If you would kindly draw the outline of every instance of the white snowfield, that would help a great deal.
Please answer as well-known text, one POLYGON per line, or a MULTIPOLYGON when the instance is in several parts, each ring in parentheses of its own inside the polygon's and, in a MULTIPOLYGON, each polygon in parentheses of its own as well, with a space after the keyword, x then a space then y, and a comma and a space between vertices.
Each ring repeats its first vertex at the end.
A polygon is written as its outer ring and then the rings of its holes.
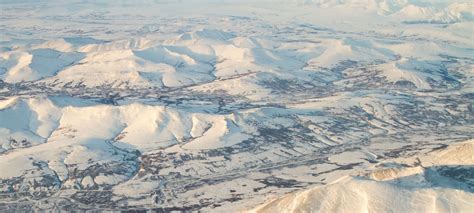
POLYGON ((64 1, 0 0, 0 211, 106 211, 129 210, 232 212, 247 210, 277 212, 468 212, 474 202, 473 193, 472 142, 462 142, 474 138, 474 3, 468 0, 256 0, 132 0, 64 1))

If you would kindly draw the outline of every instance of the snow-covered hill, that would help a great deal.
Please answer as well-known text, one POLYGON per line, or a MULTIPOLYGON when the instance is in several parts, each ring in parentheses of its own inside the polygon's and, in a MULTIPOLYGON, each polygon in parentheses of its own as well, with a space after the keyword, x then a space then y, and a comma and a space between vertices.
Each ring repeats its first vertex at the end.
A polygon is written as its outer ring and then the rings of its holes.
POLYGON ((331 8, 335 7, 348 10, 356 8, 375 12, 379 15, 396 18, 405 22, 412 23, 422 22, 427 23, 450 23, 464 21, 474 21, 474 3, 467 1, 446 1, 410 0, 295 0, 296 3, 301 5, 314 6, 326 8, 331 8))
MULTIPOLYGON (((326 193, 329 200, 320 203, 327 208, 345 208, 338 195, 348 187, 354 188, 347 200, 366 198, 367 203, 387 201, 387 194, 398 194, 401 199, 412 198, 420 201, 420 205, 406 205, 411 210, 442 209, 448 206, 462 210, 470 207, 463 201, 472 199, 472 191, 450 187, 439 189, 432 184, 444 184, 442 165, 449 163, 439 160, 428 166, 413 165, 414 156, 427 156, 446 147, 457 147, 459 142, 473 138, 474 61, 472 3, 468 1, 380 0, 254 1, 207 0, 71 1, 0 1, 0 212, 30 211, 135 210, 225 212, 250 209, 272 198, 304 189, 315 198, 326 193), (406 190, 416 179, 424 187, 406 190), (434 197, 441 201, 432 207, 434 197), (375 189, 385 194, 371 194, 375 189), (394 177, 382 177, 386 172, 394 177), (356 177, 361 172, 368 175, 356 177), (342 177, 351 177, 337 182, 342 177)), ((294 196, 305 198, 297 192, 278 205, 264 207, 271 209, 289 205, 294 196)), ((446 154, 442 159, 457 160, 457 155, 446 154)))
POLYGON ((474 208, 474 179, 472 175, 472 168, 474 164, 474 141, 472 140, 444 148, 415 158, 402 159, 403 163, 399 162, 385 162, 371 171, 360 176, 344 177, 334 182, 324 186, 312 188, 304 191, 292 193, 251 210, 248 212, 373 212, 389 212, 393 211, 400 212, 464 212, 474 208), (415 165, 406 165, 410 162, 415 165))

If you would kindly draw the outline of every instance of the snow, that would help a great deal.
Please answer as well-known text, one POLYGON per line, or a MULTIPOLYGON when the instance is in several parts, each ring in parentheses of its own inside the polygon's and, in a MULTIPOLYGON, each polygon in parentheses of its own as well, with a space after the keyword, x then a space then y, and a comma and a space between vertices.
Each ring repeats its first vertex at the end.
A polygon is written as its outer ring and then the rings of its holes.
POLYGON ((471 193, 449 189, 423 189, 411 190, 398 186, 394 186, 389 184, 357 179, 347 179, 317 190, 312 190, 304 192, 291 196, 286 196, 280 203, 273 203, 255 212, 286 212, 305 211, 312 212, 316 211, 331 212, 351 211, 352 212, 363 212, 370 211, 385 212, 394 210, 406 212, 415 212, 434 211, 445 212, 450 210, 461 211, 474 207, 471 202, 474 198, 471 193))
POLYGON ((5 75, 5 81, 8 82, 14 83, 22 81, 29 81, 41 79, 47 77, 53 76, 59 71, 81 59, 82 55, 79 53, 64 53, 51 49, 36 49, 26 53, 22 52, 18 53, 13 52, 9 53, 3 53, 2 60, 7 59, 7 63, 0 66, 1 68, 9 70, 5 75))
MULTIPOLYGON (((9 103, 16 100, 4 101, 10 107, 0 111, 0 117, 3 122, 12 121, 8 125, 8 129, 1 128, 5 139, 12 137, 20 141, 25 138, 29 140, 42 142, 51 135, 50 141, 68 141, 68 143, 86 141, 91 142, 98 139, 107 140, 118 138, 117 141, 125 143, 141 150, 150 150, 160 147, 165 147, 182 141, 187 138, 195 138, 182 147, 188 149, 210 149, 234 145, 248 138, 246 134, 241 132, 241 128, 230 115, 215 115, 183 112, 159 106, 148 106, 136 103, 117 107, 96 104, 92 106, 70 105, 58 106, 48 99, 32 99, 28 100, 20 100, 14 105, 9 103), (67 136, 61 135, 65 133, 58 130, 68 130, 67 136)), ((7 139, 3 142, 6 147, 7 139)), ((78 150, 88 149, 83 147, 78 150)))
POLYGON ((399 62, 388 63, 376 68, 382 70, 383 74, 389 82, 395 82, 404 80, 412 82, 417 88, 424 89, 432 89, 428 81, 428 77, 433 78, 438 77, 432 73, 438 71, 442 68, 431 65, 426 62, 419 62, 408 59, 402 58, 399 62))
MULTIPOLYGON (((474 196, 471 192, 448 185, 446 186, 431 187, 430 183, 436 185, 438 180, 429 178, 431 174, 425 171, 425 167, 418 167, 378 169, 367 174, 369 178, 363 177, 345 177, 327 185, 289 194, 248 211, 249 212, 293 212, 297 211, 306 212, 344 212, 348 211, 355 212, 386 212, 390 211, 415 212, 432 212, 463 211, 474 208, 474 196)), ((454 145, 440 151, 421 156, 422 162, 433 160, 439 161, 434 165, 439 166, 453 164, 466 166, 474 164, 473 154, 474 140, 454 145)))
POLYGON ((281 211, 414 211, 461 211, 472 208, 471 180, 464 177, 472 164, 472 145, 461 141, 473 138, 472 99, 474 88, 473 3, 467 0, 445 1, 411 0, 251 0, 89 1, 19 1, 3 0, 0 5, 0 196, 0 212, 19 207, 33 211, 65 211, 157 209, 167 211, 179 209, 207 212, 225 212, 251 209, 264 202, 270 203, 256 210, 281 211))

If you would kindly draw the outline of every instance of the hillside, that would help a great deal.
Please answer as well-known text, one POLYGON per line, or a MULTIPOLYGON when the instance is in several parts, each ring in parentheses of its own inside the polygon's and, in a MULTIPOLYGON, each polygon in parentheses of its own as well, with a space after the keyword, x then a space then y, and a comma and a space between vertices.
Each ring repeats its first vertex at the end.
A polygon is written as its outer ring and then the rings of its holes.
POLYGON ((452 211, 463 212, 474 208, 473 200, 474 180, 472 173, 472 167, 474 163, 474 141, 470 140, 452 145, 420 156, 414 156, 410 158, 397 159, 381 163, 374 168, 358 176, 348 176, 324 186, 315 187, 310 189, 289 194, 269 202, 249 212, 370 212, 448 212, 452 211))

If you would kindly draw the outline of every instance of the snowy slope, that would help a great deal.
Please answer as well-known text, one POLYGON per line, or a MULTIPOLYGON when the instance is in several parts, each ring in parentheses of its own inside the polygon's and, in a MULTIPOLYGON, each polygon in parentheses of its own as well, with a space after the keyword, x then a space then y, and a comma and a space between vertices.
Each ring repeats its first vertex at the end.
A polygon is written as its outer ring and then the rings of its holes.
POLYGON ((0 0, 0 212, 43 211, 134 210, 224 212, 245 210, 292 192, 306 190, 278 200, 262 209, 309 208, 313 198, 321 202, 315 208, 342 209, 349 207, 381 211, 412 198, 421 202, 403 206, 405 211, 447 211, 447 207, 461 211, 468 208, 473 190, 461 188, 472 181, 464 176, 449 177, 464 183, 454 186, 444 178, 455 167, 470 175, 472 168, 457 168, 455 164, 468 162, 470 154, 458 143, 473 138, 474 47, 473 6, 470 1, 386 0, 257 0, 218 0, 22 1, 0 0), (401 199, 386 204, 393 195, 401 199), (342 203, 340 192, 347 195, 342 203), (363 199, 368 202, 351 202, 363 199))
POLYGON ((355 212, 388 212, 392 211, 409 212, 447 212, 451 211, 462 212, 474 208, 472 191, 474 186, 469 171, 474 163, 474 142, 473 140, 453 145, 444 149, 436 151, 420 157, 420 166, 405 166, 390 168, 389 161, 375 170, 358 177, 348 177, 342 178, 328 185, 290 194, 263 205, 248 212, 344 212, 348 211, 355 212))
POLYGON ((474 3, 467 1, 438 1, 416 0, 295 0, 296 4, 309 5, 315 5, 319 7, 328 8, 337 7, 346 9, 359 8, 375 12, 380 15, 384 16, 393 17, 406 22, 428 22, 447 23, 465 21, 473 21, 474 3))

